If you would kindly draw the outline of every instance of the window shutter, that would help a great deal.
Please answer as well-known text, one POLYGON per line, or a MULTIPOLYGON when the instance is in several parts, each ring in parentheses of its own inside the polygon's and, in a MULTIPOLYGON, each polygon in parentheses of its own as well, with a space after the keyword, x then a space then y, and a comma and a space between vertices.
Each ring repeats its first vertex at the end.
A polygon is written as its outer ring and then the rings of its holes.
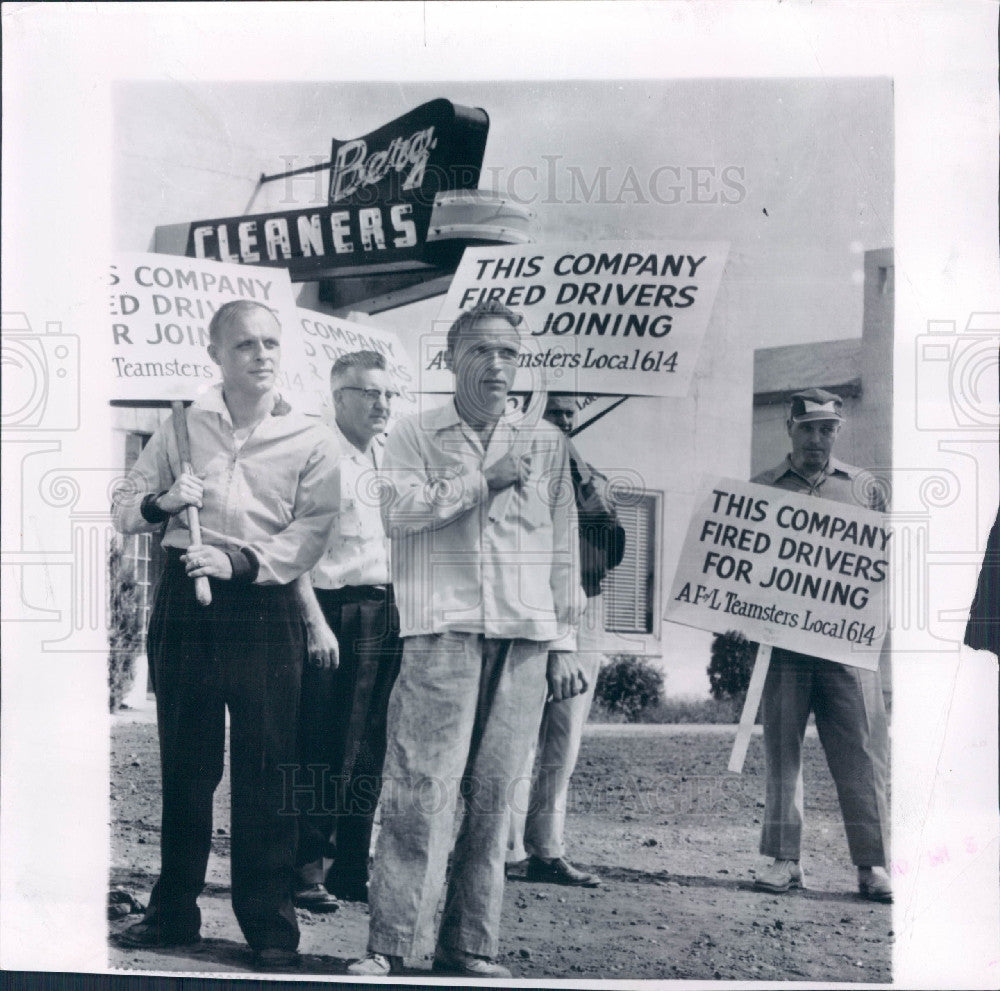
POLYGON ((604 581, 605 627, 609 631, 627 633, 652 633, 652 620, 655 559, 654 550, 655 497, 650 494, 626 500, 629 504, 617 506, 619 520, 626 533, 625 553, 621 564, 607 575, 604 581))

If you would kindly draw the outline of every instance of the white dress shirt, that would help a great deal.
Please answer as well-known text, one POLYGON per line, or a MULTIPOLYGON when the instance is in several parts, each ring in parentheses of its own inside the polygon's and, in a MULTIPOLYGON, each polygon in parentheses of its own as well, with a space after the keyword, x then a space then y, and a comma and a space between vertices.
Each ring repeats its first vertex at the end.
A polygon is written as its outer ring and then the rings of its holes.
POLYGON ((335 589, 351 586, 386 585, 389 581, 389 551, 380 511, 380 468, 384 443, 381 437, 373 438, 366 451, 361 451, 334 424, 332 428, 340 443, 339 478, 337 510, 324 553, 311 572, 312 586, 321 589, 335 589))

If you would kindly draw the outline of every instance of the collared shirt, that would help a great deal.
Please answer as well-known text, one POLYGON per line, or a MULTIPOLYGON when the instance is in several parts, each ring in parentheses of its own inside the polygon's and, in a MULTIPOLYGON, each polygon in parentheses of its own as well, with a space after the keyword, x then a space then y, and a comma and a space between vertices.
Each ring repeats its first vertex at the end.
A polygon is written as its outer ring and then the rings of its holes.
MULTIPOLYGON (((317 421, 295 412, 279 397, 271 414, 255 425, 241 445, 238 440, 219 383, 190 406, 186 414, 193 472, 204 480, 203 507, 198 511, 203 543, 232 553, 248 548, 258 562, 256 584, 288 584, 315 565, 323 551, 336 507, 338 447, 334 435, 317 421)), ((125 534, 156 530, 161 524, 147 520, 140 507, 146 494, 166 491, 181 473, 172 415, 153 435, 113 499, 113 517, 116 528, 125 534)), ((162 546, 185 549, 192 543, 184 511, 169 517, 162 546)))
POLYGON ((391 566, 403 636, 458 631, 482 633, 489 637, 553 641, 552 648, 575 649, 577 623, 586 603, 580 584, 576 531, 576 513, 566 445, 561 432, 546 422, 523 429, 501 418, 485 448, 475 431, 461 419, 453 402, 445 406, 408 417, 397 423, 385 446, 382 515, 392 542, 391 566), (491 493, 483 472, 513 447, 515 454, 531 453, 530 475, 524 484, 491 493))
POLYGON ((799 473, 792 465, 790 456, 786 455, 782 463, 753 477, 752 482, 882 512, 886 511, 885 498, 880 486, 870 472, 841 462, 831 457, 816 478, 811 481, 799 473))
POLYGON ((373 438, 367 451, 361 452, 334 424, 333 429, 340 443, 338 504, 337 511, 324 553, 310 574, 314 588, 337 589, 346 586, 386 585, 389 581, 389 565, 388 544, 380 512, 380 482, 378 470, 381 466, 384 443, 380 437, 373 438))

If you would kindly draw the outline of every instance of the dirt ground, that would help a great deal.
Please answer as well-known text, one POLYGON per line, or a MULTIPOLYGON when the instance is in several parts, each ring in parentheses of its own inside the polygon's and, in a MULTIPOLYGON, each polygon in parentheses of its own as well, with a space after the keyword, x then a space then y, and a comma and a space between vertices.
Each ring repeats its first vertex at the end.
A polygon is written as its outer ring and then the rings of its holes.
MULTIPOLYGON (((889 983, 891 978, 892 908, 859 899, 833 786, 815 735, 807 737, 805 771, 807 825, 803 863, 809 889, 777 896, 752 891, 754 872, 766 862, 757 852, 763 796, 763 757, 760 737, 753 738, 742 777, 725 772, 734 733, 732 727, 588 726, 572 788, 567 832, 568 856, 575 864, 600 874, 604 882, 598 890, 571 889, 510 879, 505 890, 500 959, 519 979, 618 980, 657 979, 889 983)), ((111 803, 111 886, 124 888, 145 904, 159 867, 159 773, 155 723, 125 713, 113 719, 111 803)), ((109 940, 109 965, 114 968, 167 971, 233 973, 249 971, 250 957, 229 904, 229 793, 226 779, 216 796, 216 831, 205 892, 201 898, 203 942, 195 947, 139 951, 122 949, 109 940)), ((364 953, 367 930, 367 906, 346 903, 334 914, 299 913, 303 975, 340 975, 349 961, 364 953)), ((431 960, 408 960, 410 976, 426 975, 431 960)), ((112 934, 140 918, 135 914, 109 924, 112 934)))

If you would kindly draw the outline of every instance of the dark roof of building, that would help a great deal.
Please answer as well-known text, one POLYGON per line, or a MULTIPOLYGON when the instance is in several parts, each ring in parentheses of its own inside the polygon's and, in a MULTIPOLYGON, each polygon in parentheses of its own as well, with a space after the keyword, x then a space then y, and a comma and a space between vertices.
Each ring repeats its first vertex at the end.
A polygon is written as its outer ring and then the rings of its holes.
POLYGON ((754 352, 754 406, 786 402, 792 393, 811 387, 826 389, 846 399, 858 396, 861 392, 861 338, 855 338, 759 349, 754 352))

